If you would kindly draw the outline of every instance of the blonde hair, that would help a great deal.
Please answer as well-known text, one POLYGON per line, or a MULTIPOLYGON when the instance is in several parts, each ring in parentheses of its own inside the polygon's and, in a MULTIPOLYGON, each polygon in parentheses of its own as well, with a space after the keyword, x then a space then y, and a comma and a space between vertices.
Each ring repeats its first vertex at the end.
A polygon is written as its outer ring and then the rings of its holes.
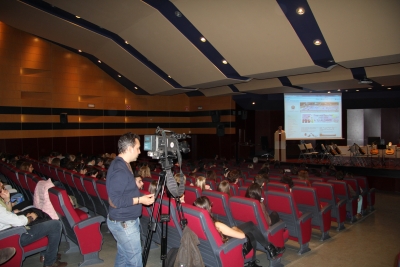
POLYGON ((196 179, 195 185, 198 187, 200 187, 202 191, 205 190, 206 182, 206 178, 202 176, 198 176, 196 179))
POLYGON ((150 168, 147 166, 142 166, 139 171, 139 175, 144 178, 145 177, 151 177, 151 175, 150 168))
POLYGON ((302 170, 301 169, 298 173, 298 178, 301 180, 309 180, 309 178, 308 171, 302 170))
MULTIPOLYGON (((180 174, 178 173, 177 172, 174 176, 174 180, 175 179, 177 183, 180 183, 180 174)), ((186 177, 187 176, 183 175, 183 183, 186 183, 186 177)))

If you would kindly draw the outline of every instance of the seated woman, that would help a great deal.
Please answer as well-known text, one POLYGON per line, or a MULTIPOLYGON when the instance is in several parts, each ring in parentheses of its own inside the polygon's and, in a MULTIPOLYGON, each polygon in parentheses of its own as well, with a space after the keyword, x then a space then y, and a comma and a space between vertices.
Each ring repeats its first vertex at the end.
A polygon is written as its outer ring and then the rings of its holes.
POLYGON ((150 169, 147 165, 145 166, 140 167, 139 171, 139 175, 143 178, 151 178, 151 174, 150 169))
POLYGON ((211 187, 210 186, 206 184, 206 178, 202 176, 198 176, 196 179, 195 186, 200 187, 202 191, 207 190, 211 190, 211 187))
MULTIPOLYGON (((210 216, 214 223, 217 230, 220 234, 223 242, 225 242, 231 237, 242 239, 247 238, 255 250, 257 246, 257 242, 263 246, 268 252, 270 258, 273 259, 277 255, 283 252, 285 248, 275 248, 273 244, 269 243, 264 237, 258 228, 251 222, 247 222, 232 228, 214 219, 211 212, 211 201, 205 196, 197 198, 193 205, 200 208, 207 210, 210 216)), ((261 267, 256 264, 255 260, 256 253, 254 253, 252 261, 247 265, 254 267, 261 267)))
POLYGON ((300 170, 298 173, 298 179, 303 180, 307 182, 307 186, 311 187, 311 183, 309 179, 308 171, 304 170, 300 170))
POLYGON ((227 194, 230 198, 230 185, 228 181, 226 180, 224 180, 220 182, 217 188, 217 191, 227 194))
POLYGON ((294 184, 291 177, 287 174, 286 173, 282 175, 281 181, 282 183, 287 184, 289 185, 290 191, 291 193, 292 188, 294 185, 294 184))
POLYGON ((246 192, 245 197, 253 199, 260 201, 260 206, 263 212, 265 218, 269 226, 271 226, 280 221, 279 215, 278 213, 274 211, 269 214, 268 213, 266 209, 265 205, 263 202, 262 195, 262 191, 260 185, 256 183, 253 183, 253 184, 249 186, 246 192))

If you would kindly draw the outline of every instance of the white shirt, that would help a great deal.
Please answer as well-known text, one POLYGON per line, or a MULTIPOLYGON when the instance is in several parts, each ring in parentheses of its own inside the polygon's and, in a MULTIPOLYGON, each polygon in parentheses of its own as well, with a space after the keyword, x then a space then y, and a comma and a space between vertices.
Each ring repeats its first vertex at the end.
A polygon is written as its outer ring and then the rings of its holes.
POLYGON ((0 230, 3 230, 9 228, 13 226, 25 226, 28 222, 28 221, 27 217, 23 215, 19 215, 19 216, 13 213, 6 210, 6 208, 0 205, 0 230))

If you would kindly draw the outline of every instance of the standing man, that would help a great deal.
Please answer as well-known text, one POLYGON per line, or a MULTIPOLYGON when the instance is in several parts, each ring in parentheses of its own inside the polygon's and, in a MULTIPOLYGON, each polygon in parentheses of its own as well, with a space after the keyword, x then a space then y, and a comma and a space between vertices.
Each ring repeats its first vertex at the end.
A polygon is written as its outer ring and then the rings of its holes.
POLYGON ((275 132, 274 137, 274 146, 275 150, 274 155, 274 159, 275 161, 284 162, 286 161, 286 134, 284 130, 283 131, 282 126, 279 126, 277 131, 275 132))
POLYGON ((139 188, 136 184, 132 168, 130 162, 136 161, 140 153, 140 138, 137 134, 127 133, 120 137, 118 144, 118 151, 119 155, 113 160, 108 170, 106 182, 107 190, 109 198, 109 214, 107 220, 107 225, 117 242, 117 253, 114 266, 119 267, 125 266, 134 267, 143 267, 142 260, 142 254, 140 238, 140 224, 139 217, 141 216, 142 204, 147 205, 151 205, 154 201, 154 194, 140 196, 139 188))

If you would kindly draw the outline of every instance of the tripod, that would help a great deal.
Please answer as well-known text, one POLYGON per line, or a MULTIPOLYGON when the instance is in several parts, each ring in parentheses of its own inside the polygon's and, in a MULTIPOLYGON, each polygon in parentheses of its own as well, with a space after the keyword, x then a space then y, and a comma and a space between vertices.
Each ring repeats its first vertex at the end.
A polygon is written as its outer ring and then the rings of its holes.
MULTIPOLYGON (((155 201, 152 206, 150 215, 150 219, 147 232, 146 240, 143 248, 142 257, 143 266, 146 266, 149 254, 153 233, 156 231, 158 222, 160 223, 161 231, 161 253, 160 258, 162 261, 162 266, 165 267, 165 261, 167 254, 167 245, 168 223, 170 220, 171 194, 168 194, 168 213, 162 213, 162 200, 164 196, 165 192, 165 188, 167 188, 167 181, 170 179, 174 179, 172 176, 172 172, 170 167, 166 171, 162 163, 163 171, 159 174, 159 178, 157 188, 155 195, 155 201), (157 214, 155 218, 153 218, 153 214, 157 214), (155 209, 158 212, 154 213, 155 209)), ((185 219, 181 203, 179 197, 174 197, 176 203, 177 211, 179 218, 182 231, 187 224, 187 220, 185 219)), ((169 182, 177 183, 174 180, 169 182)), ((171 166, 171 164, 167 166, 171 166)), ((183 182, 181 179, 181 183, 183 182)))

